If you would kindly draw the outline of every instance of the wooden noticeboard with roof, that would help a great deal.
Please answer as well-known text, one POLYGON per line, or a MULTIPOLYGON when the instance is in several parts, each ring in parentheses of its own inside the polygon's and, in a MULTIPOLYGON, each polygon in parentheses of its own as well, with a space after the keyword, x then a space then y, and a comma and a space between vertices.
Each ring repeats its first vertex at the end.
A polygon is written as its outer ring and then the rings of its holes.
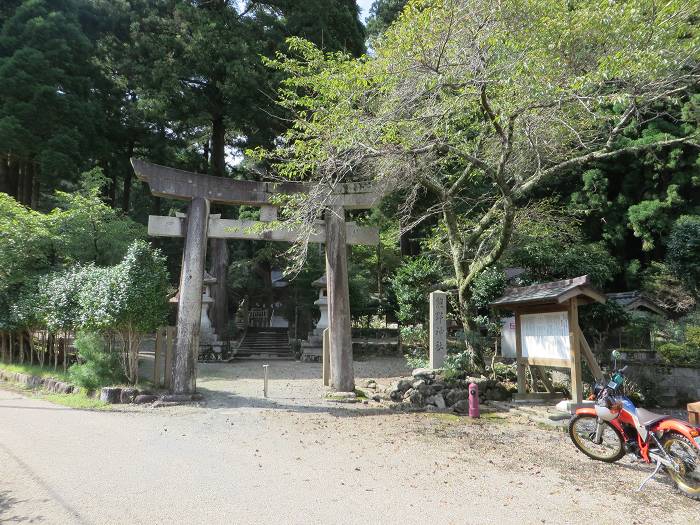
POLYGON ((591 286, 588 275, 576 278, 536 285, 506 289, 505 294, 490 305, 496 308, 514 312, 518 393, 514 398, 521 400, 553 397, 557 397, 542 367, 567 368, 571 371, 571 399, 576 403, 582 403, 581 356, 585 359, 595 378, 602 381, 603 374, 579 326, 577 306, 594 302, 605 303, 606 297, 591 286), (526 392, 526 367, 531 369, 534 385, 538 375, 547 392, 526 392))

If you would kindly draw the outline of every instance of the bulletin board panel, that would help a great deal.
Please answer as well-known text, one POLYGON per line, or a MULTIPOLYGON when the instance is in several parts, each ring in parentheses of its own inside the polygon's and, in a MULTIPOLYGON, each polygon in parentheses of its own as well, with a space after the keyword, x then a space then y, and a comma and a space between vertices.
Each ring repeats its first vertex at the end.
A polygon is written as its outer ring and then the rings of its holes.
POLYGON ((531 365, 558 367, 570 367, 572 359, 571 344, 568 315, 566 311, 525 314, 519 315, 522 355, 521 359, 531 365))

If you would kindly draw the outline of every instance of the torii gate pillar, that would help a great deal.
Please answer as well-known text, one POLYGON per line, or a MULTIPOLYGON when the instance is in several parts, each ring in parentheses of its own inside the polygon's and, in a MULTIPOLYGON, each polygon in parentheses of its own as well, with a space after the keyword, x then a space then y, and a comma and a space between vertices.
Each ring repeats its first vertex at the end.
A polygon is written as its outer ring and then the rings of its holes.
POLYGON ((347 392, 354 392, 354 377, 352 343, 351 319, 349 295, 346 232, 344 208, 340 206, 332 206, 325 212, 326 238, 326 267, 330 333, 331 385, 336 391, 347 392))
POLYGON ((202 303, 203 275, 204 276, 207 242, 207 233, 210 203, 207 199, 197 197, 192 199, 188 210, 184 252, 180 283, 180 292, 177 317, 177 333, 173 358, 172 389, 175 394, 193 394, 196 389, 196 367, 199 338, 202 303))

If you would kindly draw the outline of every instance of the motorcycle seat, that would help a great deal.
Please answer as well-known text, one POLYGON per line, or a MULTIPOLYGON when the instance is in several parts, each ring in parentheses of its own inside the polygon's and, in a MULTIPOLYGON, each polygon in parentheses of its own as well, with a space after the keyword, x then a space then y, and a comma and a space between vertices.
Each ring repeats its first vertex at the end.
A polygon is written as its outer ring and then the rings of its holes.
POLYGON ((660 414, 649 411, 642 408, 637 408, 637 416, 639 421, 641 425, 645 426, 649 426, 657 422, 670 417, 670 416, 664 414, 660 414))

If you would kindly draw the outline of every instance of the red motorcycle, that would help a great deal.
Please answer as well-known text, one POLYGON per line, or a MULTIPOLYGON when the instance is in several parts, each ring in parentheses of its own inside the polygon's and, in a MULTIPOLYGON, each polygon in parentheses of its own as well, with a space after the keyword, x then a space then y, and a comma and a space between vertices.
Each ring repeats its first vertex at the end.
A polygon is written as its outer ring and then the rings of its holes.
POLYGON ((625 367, 614 372, 608 385, 596 384, 591 398, 596 404, 577 409, 569 424, 569 435, 577 448, 592 459, 613 463, 629 453, 649 464, 655 464, 655 469, 640 485, 639 490, 663 468, 684 496, 700 501, 700 428, 684 421, 636 407, 629 398, 622 395, 625 367))

